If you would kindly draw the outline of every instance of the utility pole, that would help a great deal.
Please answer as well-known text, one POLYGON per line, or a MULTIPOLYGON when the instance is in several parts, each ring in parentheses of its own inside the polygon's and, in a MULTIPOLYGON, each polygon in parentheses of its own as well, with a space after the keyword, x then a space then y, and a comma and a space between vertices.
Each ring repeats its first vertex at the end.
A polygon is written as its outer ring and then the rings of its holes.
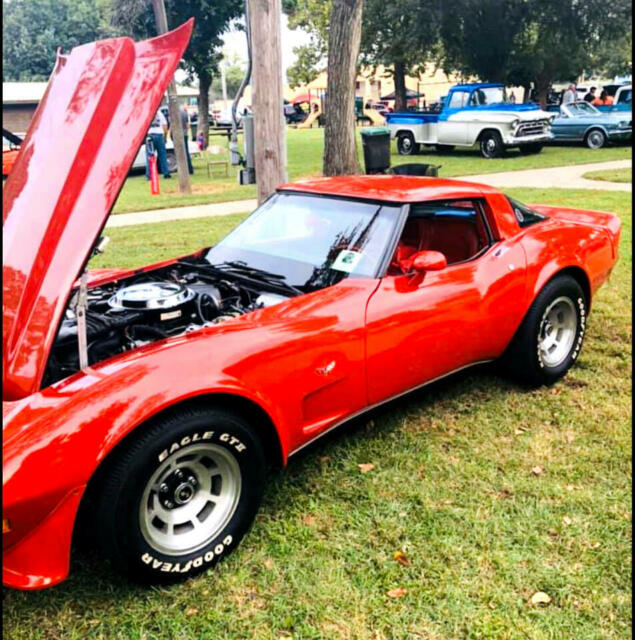
POLYGON ((252 47, 252 68, 251 83, 254 120, 255 171, 258 188, 258 203, 264 201, 278 186, 286 181, 286 157, 285 124, 284 120, 281 42, 281 0, 247 0, 249 7, 248 13, 252 47))
MULTIPOLYGON (((168 105, 171 129, 171 134, 175 150, 180 193, 191 193, 191 187, 187 163, 184 134, 178 102, 176 84, 173 77, 168 86, 168 105)), ((159 35, 167 32, 168 28, 164 0, 152 0, 152 5, 154 12, 157 31, 159 35)))

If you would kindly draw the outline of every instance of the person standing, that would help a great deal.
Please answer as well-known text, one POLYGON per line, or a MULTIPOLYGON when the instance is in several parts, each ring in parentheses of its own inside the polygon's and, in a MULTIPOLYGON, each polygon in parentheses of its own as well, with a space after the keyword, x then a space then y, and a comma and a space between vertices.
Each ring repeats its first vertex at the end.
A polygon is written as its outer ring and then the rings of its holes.
POLYGON ((181 118, 184 137, 185 147, 188 169, 189 174, 192 175, 194 171, 190 155, 189 148, 190 121, 188 112, 185 104, 182 104, 180 108, 180 114, 181 118))
MULTIPOLYGON (((158 154, 158 170, 161 171, 166 179, 171 178, 170 172, 167 159, 167 155, 165 141, 168 128, 167 121, 160 108, 156 113, 152 121, 148 130, 148 135, 151 139, 158 154)), ((149 156, 146 146, 146 179, 150 181, 149 164, 149 156)))
POLYGON ((577 94, 576 87, 575 83, 572 83, 564 94, 563 94, 562 105, 572 103, 577 101, 577 94))
POLYGON ((589 90, 585 95, 583 99, 587 102, 592 103, 593 101, 596 97, 595 95, 596 87, 592 86, 589 90))

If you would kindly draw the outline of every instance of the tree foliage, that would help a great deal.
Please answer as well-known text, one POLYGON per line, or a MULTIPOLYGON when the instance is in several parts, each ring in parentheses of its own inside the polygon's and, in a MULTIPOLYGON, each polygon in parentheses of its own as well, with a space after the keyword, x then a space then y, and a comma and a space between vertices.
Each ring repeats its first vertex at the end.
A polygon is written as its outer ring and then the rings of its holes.
POLYGON ((55 52, 59 46, 65 51, 81 44, 112 36, 115 32, 109 23, 109 6, 107 0, 3 0, 3 26, 2 30, 3 50, 3 81, 43 81, 48 79, 55 63, 55 52))

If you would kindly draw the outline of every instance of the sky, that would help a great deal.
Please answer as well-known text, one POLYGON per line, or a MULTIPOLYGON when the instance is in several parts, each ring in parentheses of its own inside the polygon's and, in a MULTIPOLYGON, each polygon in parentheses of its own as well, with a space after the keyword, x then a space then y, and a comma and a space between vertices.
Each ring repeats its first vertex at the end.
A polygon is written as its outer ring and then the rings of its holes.
MULTIPOLYGON (((292 30, 288 28, 288 17, 283 14, 281 24, 281 32, 282 54, 283 70, 286 74, 286 69, 293 64, 295 60, 295 56, 292 51, 294 47, 308 43, 310 39, 309 35, 301 29, 292 30)), ((226 55, 237 54, 246 61, 247 57, 246 38, 244 31, 229 31, 224 37, 226 55)))

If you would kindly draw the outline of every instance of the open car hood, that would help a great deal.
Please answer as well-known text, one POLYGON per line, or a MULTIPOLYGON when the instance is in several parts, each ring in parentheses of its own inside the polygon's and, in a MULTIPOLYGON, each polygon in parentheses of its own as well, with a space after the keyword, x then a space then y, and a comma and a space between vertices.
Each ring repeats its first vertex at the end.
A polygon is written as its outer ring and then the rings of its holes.
POLYGON ((67 55, 59 54, 44 96, 33 118, 15 166, 4 187, 3 198, 3 400, 15 400, 28 395, 38 389, 54 337, 73 285, 85 264, 114 203, 128 171, 190 38, 193 23, 192 19, 179 28, 156 38, 137 43, 128 38, 109 39, 76 47, 67 55))

